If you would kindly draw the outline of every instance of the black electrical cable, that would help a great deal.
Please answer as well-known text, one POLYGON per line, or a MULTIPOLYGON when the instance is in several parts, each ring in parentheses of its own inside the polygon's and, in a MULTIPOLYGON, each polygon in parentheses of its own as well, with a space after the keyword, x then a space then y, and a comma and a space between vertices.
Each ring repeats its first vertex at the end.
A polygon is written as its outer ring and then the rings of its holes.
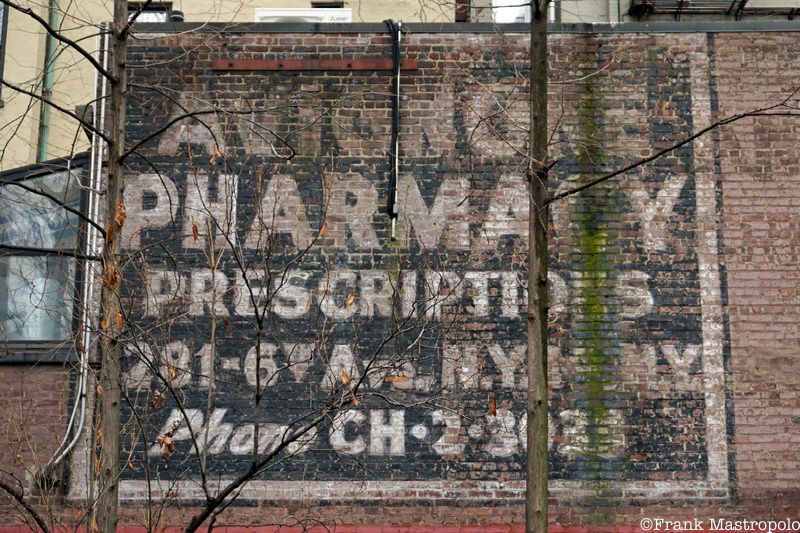
POLYGON ((387 203, 388 213, 391 219, 396 219, 399 212, 397 202, 397 190, 399 159, 399 142, 398 138, 399 128, 399 112, 400 100, 399 96, 400 56, 400 24, 390 19, 384 21, 388 28, 392 39, 393 76, 392 89, 392 115, 390 157, 390 171, 387 203))

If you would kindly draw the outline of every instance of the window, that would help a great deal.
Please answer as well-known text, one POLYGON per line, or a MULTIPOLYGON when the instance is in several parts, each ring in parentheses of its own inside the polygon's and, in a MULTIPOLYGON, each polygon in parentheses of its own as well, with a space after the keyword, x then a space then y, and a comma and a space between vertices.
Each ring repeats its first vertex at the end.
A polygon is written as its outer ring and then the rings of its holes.
POLYGON ((79 259, 85 226, 77 214, 66 210, 63 205, 80 212, 86 203, 82 181, 89 157, 82 157, 78 162, 74 158, 68 168, 65 160, 53 161, 16 170, 0 173, 0 360, 40 360, 44 358, 63 360, 69 356, 78 316, 77 288, 80 284, 81 265, 79 259))
POLYGON ((172 2, 165 2, 155 1, 149 4, 145 2, 128 2, 128 15, 129 19, 141 8, 141 12, 135 21, 140 22, 168 22, 169 16, 172 6, 172 2))
MULTIPOLYGON (((3 79, 3 68, 5 56, 5 47, 7 28, 8 9, 4 4, 0 2, 0 79, 3 79)), ((2 95, 2 88, 0 85, 0 98, 2 95)), ((3 104, 2 99, 0 99, 0 108, 3 104)))
MULTIPOLYGON (((524 3, 517 0, 492 0, 492 14, 493 22, 500 23, 526 23, 530 22, 530 5, 521 5, 524 3)), ((548 22, 556 22, 556 15, 557 11, 556 0, 551 0, 548 6, 548 22)))
POLYGON ((320 5, 309 8, 255 8, 255 22, 280 23, 297 23, 301 22, 322 23, 347 23, 352 22, 352 12, 351 8, 332 8, 320 5))

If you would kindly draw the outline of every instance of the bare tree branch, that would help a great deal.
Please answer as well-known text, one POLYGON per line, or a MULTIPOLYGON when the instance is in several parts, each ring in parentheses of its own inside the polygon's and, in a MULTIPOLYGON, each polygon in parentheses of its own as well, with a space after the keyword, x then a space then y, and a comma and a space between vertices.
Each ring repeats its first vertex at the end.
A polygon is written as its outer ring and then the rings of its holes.
MULTIPOLYGON (((138 141, 121 156, 120 161, 123 161, 140 147, 146 143, 162 134, 175 124, 185 119, 203 115, 218 113, 229 114, 252 114, 252 110, 235 110, 207 109, 188 112, 182 115, 175 117, 160 128, 138 141)), ((295 152, 293 148, 287 141, 276 134, 272 130, 267 130, 278 140, 291 151, 291 154, 283 159, 290 159, 294 156, 295 152)), ((209 131, 211 130, 204 124, 209 131)))
POLYGON ((78 218, 91 225, 105 238, 105 231, 102 227, 79 210, 71 207, 55 196, 46 192, 24 184, 23 182, 0 179, 0 185, 6 185, 15 186, 37 195, 44 197, 52 201, 65 210, 79 217, 78 218))
POLYGON ((45 533, 49 533, 50 529, 44 519, 30 504, 25 501, 23 492, 13 487, 4 480, 0 479, 0 489, 4 491, 18 504, 31 516, 38 526, 45 533))
POLYGON ((115 81, 108 71, 87 51, 73 40, 66 37, 53 28, 42 18, 38 15, 30 7, 26 8, 14 3, 9 0, 0 0, 0 2, 34 19, 54 38, 72 48, 92 64, 95 70, 111 81, 115 81))
POLYGON ((554 202, 584 191, 608 180, 644 165, 678 149, 717 128, 748 117, 771 116, 785 116, 800 117, 800 112, 770 112, 770 110, 787 106, 783 103, 757 110, 731 116, 713 123, 682 140, 645 158, 639 160, 605 175, 569 190, 551 196, 544 204, 546 206, 554 202))
POLYGON ((82 119, 75 113, 52 101, 24 88, 14 85, 0 78, 0 84, 10 89, 21 93, 38 100, 52 107, 76 120, 83 126, 99 136, 110 145, 113 144, 110 138, 91 124, 82 119))
POLYGON ((143 3, 138 5, 136 10, 129 18, 127 23, 120 33, 120 36, 123 37, 127 36, 132 26, 138 18, 142 13, 144 9, 148 7, 152 2, 152 0, 147 0, 143 3))
POLYGON ((64 256, 84 260, 97 261, 101 260, 98 256, 85 254, 71 250, 63 249, 53 249, 33 247, 4 244, 0 244, 0 250, 6 250, 18 252, 31 252, 47 254, 53 256, 64 256))

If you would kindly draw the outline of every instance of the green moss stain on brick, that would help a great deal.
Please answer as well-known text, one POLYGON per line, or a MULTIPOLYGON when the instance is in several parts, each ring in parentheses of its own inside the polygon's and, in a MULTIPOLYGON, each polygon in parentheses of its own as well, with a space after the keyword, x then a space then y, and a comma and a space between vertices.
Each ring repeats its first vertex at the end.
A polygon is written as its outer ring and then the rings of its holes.
MULTIPOLYGON (((608 513, 611 478, 614 474, 614 466, 609 464, 609 452, 613 444, 609 403, 614 385, 614 340, 609 305, 610 278, 614 267, 607 250, 612 241, 609 232, 609 221, 618 208, 612 185, 601 184, 581 193, 572 201, 573 249, 573 265, 577 295, 572 328, 572 341, 576 364, 576 389, 579 395, 578 405, 586 418, 585 434, 581 436, 584 444, 581 456, 578 460, 584 470, 579 477, 586 480, 585 488, 591 489, 593 494, 587 501, 592 510, 588 518, 594 525, 608 525, 613 519, 608 513)), ((579 172, 578 183, 585 183, 603 174, 612 162, 606 149, 604 131, 606 106, 601 93, 601 75, 592 75, 597 69, 597 54, 590 54, 582 76, 589 76, 579 83, 577 136, 579 140, 577 158, 579 172)))
MULTIPOLYGON (((614 382, 612 355, 614 350, 608 302, 610 275, 614 267, 606 251, 611 241, 608 231, 608 221, 616 210, 615 197, 609 184, 601 184, 582 193, 573 201, 575 268, 577 294, 573 336, 578 374, 578 390, 582 391, 581 407, 586 417, 586 427, 584 459, 588 470, 597 479, 604 479, 604 460, 612 443, 608 428, 610 417, 608 404, 610 391, 614 382)), ((593 179, 604 172, 609 159, 604 143, 605 107, 600 89, 600 75, 591 75, 581 82, 578 102, 578 136, 580 140, 577 156, 580 172, 579 183, 593 179)), ((587 74, 597 69, 589 66, 587 74)))

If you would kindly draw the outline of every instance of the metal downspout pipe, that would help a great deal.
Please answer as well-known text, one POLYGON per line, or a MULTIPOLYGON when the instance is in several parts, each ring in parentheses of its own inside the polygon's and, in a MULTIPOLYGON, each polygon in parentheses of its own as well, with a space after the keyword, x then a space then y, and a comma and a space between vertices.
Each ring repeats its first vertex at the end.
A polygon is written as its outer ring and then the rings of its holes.
MULTIPOLYGON (((41 95, 44 100, 52 101, 52 91, 54 83, 54 71, 55 53, 57 46, 57 41, 52 35, 47 34, 45 46, 45 56, 41 95)), ((39 128, 37 144, 37 162, 41 162, 47 160, 48 146, 51 115, 50 106, 40 101, 40 113, 39 128)), ((48 11, 48 25, 53 29, 57 29, 58 25, 58 0, 50 0, 48 11)))

